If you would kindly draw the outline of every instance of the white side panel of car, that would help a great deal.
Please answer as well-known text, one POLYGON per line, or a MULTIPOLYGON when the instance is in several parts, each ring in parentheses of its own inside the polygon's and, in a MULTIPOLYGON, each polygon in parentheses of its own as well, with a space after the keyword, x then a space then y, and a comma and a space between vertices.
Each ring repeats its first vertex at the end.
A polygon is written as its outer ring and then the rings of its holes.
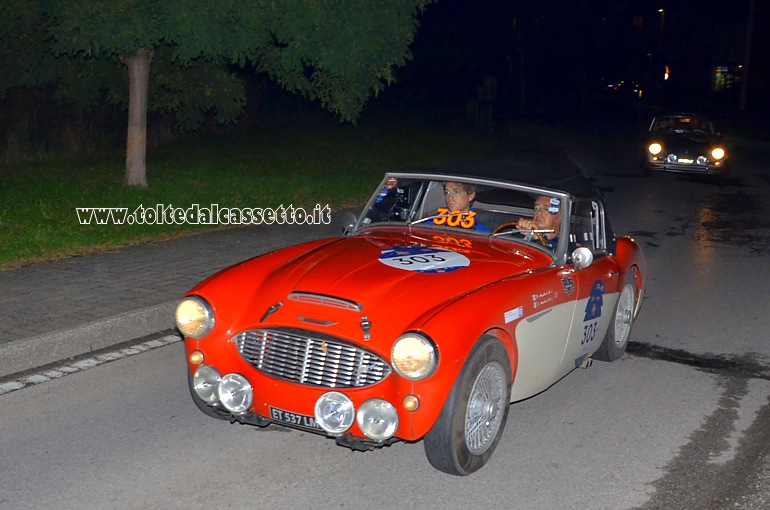
POLYGON ((590 297, 574 302, 568 302, 547 308, 523 318, 518 324, 515 331, 518 353, 518 364, 511 394, 511 402, 518 401, 532 396, 545 390, 580 365, 579 361, 593 354, 599 347, 604 338, 619 297, 618 293, 604 294, 601 315, 592 319, 584 320, 590 297), (567 342, 567 334, 571 338, 567 342))
POLYGON ((522 318, 516 327, 515 334, 518 352, 518 362, 511 394, 511 402, 530 397, 548 388, 560 378, 563 355, 576 308, 574 300, 548 308, 545 308, 522 318))

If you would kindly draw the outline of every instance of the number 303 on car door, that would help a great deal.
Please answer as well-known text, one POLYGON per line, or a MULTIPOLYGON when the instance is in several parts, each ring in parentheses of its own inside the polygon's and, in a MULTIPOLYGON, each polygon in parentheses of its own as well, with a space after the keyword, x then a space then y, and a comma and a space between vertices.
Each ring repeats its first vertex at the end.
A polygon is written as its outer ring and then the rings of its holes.
POLYGON ((598 320, 596 320, 588 323, 584 323, 583 333, 580 344, 585 345, 591 343, 595 339, 598 327, 598 320))

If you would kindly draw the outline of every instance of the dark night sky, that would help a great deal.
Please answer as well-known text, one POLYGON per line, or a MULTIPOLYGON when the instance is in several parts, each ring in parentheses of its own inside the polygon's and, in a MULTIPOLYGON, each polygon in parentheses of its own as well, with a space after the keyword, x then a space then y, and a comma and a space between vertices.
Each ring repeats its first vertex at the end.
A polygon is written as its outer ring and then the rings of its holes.
MULTIPOLYGON (((605 80, 635 80, 645 88, 645 101, 662 103, 688 100, 700 103, 704 109, 725 109, 730 101, 736 103, 739 87, 735 87, 727 99, 715 98, 712 88, 714 66, 736 66, 743 63, 750 0, 718 1, 667 0, 438 0, 420 18, 420 26, 413 47, 414 58, 401 73, 393 94, 417 104, 430 104, 437 108, 463 109, 466 101, 475 97, 486 76, 497 76, 499 99, 507 104, 512 114, 522 113, 522 102, 531 113, 551 108, 573 111, 587 108, 605 80), (662 79, 665 64, 671 68, 671 79, 663 84, 662 79)), ((752 108, 770 108, 770 67, 769 63, 770 32, 765 29, 770 18, 770 2, 756 0, 750 75, 749 104, 752 108)))

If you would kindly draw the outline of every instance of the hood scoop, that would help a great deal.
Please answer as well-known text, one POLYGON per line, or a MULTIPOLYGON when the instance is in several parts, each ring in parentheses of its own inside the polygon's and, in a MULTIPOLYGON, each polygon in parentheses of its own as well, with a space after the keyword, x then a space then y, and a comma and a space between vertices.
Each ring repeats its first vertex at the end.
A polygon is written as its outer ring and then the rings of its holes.
POLYGON ((306 292, 292 292, 288 297, 289 300, 301 303, 310 304, 329 307, 356 312, 360 312, 363 308, 363 306, 353 301, 341 298, 321 294, 306 292))
MULTIPOLYGON (((307 292, 293 292, 288 295, 287 299, 296 302, 306 304, 322 306, 354 312, 359 312, 363 309, 363 305, 347 299, 330 296, 323 294, 307 292)), ((325 327, 331 326, 337 324, 337 322, 312 318, 298 315, 297 318, 301 321, 307 323, 325 327)), ((364 341, 370 340, 371 322, 365 314, 361 316, 360 326, 363 332, 363 337, 364 341)))

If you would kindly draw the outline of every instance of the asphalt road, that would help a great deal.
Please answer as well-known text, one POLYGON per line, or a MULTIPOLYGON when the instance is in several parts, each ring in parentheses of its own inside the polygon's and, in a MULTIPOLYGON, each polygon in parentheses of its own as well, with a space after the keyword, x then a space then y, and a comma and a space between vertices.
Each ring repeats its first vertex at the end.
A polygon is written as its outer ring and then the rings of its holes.
MULTIPOLYGON (((40 374, 50 380, 0 395, 0 509, 159 508, 433 508, 503 507, 518 509, 685 509, 770 508, 768 473, 770 436, 770 345, 767 341, 770 252, 769 169, 762 166, 768 155, 763 147, 745 147, 733 161, 734 173, 724 180, 696 180, 660 174, 646 180, 618 156, 628 148, 619 140, 608 152, 606 143, 595 148, 610 154, 603 164, 594 166, 600 186, 605 187, 615 232, 635 235, 645 250, 650 278, 645 303, 633 331, 630 352, 618 362, 579 369, 542 394, 512 406, 508 425, 492 460, 478 473, 462 479, 437 472, 426 461, 421 443, 400 443, 374 452, 351 452, 320 436, 273 427, 262 429, 214 420, 197 411, 187 392, 182 344, 169 335, 130 351, 122 350, 106 363, 83 360, 56 373, 40 374)), ((578 156, 590 160, 591 144, 580 144, 578 156)))

